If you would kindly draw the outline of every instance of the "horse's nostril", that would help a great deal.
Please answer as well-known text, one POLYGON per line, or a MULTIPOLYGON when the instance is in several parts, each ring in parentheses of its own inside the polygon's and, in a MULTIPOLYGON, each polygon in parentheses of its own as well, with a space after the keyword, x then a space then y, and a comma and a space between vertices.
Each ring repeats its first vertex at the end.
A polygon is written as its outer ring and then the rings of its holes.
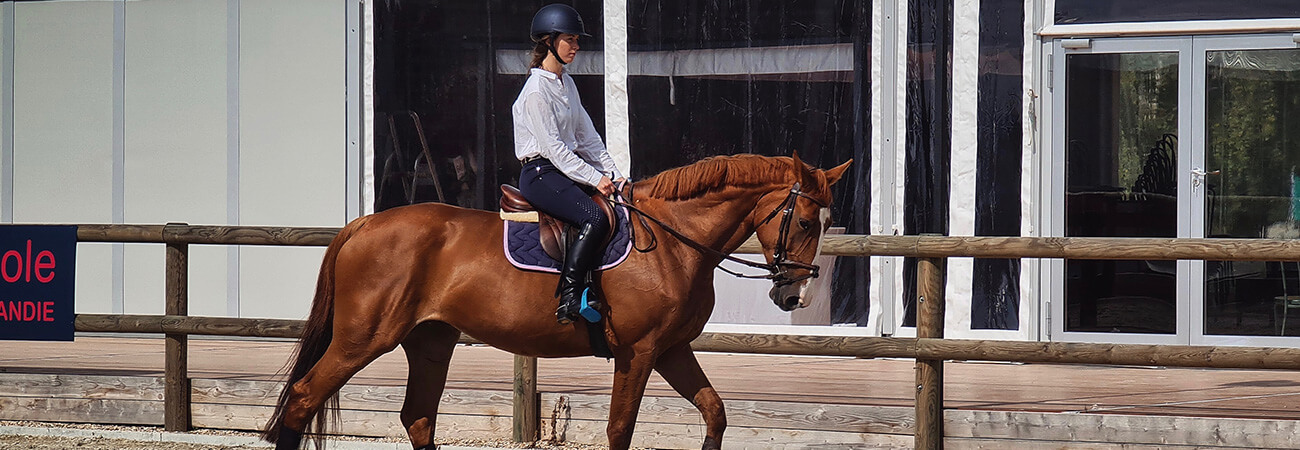
POLYGON ((782 308, 788 311, 792 310, 798 307, 800 300, 798 296, 790 296, 785 298, 782 304, 782 308))

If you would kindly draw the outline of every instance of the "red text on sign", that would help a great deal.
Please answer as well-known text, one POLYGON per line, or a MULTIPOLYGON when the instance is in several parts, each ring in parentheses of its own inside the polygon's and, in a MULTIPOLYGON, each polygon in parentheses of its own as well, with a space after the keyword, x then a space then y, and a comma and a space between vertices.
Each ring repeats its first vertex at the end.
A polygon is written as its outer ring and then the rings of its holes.
POLYGON ((41 322, 52 322, 55 320, 54 301, 8 301, 6 302, 0 302, 0 321, 41 322))
POLYGON ((56 265, 54 254, 48 250, 41 250, 33 259, 32 250, 32 241, 27 239, 25 255, 18 250, 8 250, 0 258, 0 278, 9 283, 17 282, 21 279, 25 282, 31 282, 33 272, 38 282, 45 283, 52 281, 55 275, 54 269, 56 265))

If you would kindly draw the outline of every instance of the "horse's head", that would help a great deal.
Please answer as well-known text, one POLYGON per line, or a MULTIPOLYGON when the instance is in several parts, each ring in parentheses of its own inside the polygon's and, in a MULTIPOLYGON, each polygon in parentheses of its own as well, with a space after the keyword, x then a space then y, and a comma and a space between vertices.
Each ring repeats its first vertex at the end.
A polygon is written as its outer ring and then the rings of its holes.
POLYGON ((770 192, 761 198, 751 218, 756 221, 756 233, 768 263, 773 269, 773 286, 768 295, 784 312, 808 306, 808 300, 804 296, 809 280, 818 276, 819 267, 812 264, 820 252, 821 239, 830 225, 831 186, 840 179, 852 161, 828 170, 810 168, 795 155, 792 159, 793 182, 770 192))

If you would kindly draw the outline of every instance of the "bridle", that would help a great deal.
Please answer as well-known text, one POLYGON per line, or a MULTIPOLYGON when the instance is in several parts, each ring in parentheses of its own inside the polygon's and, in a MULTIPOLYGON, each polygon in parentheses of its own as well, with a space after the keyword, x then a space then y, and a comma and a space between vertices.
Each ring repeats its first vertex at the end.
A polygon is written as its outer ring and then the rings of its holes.
MULTIPOLYGON (((740 278, 772 280, 776 287, 781 287, 819 276, 819 265, 788 259, 788 242, 793 214, 799 198, 806 198, 822 208, 829 206, 802 191, 800 183, 796 182, 789 191, 785 199, 755 227, 757 229, 781 214, 781 220, 778 237, 772 263, 760 263, 732 256, 706 246, 688 237, 652 215, 633 205, 633 189, 630 183, 625 186, 627 201, 617 198, 609 199, 612 203, 624 207, 637 214, 642 227, 649 231, 648 219, 682 242, 702 253, 767 271, 765 275, 748 275, 719 266, 720 270, 740 278), (806 269, 808 273, 795 277, 789 276, 789 270, 806 269)), ((657 237, 652 233, 648 233, 651 242, 643 249, 635 245, 636 239, 635 226, 633 226, 631 236, 634 248, 643 253, 651 251, 657 246, 657 237)))

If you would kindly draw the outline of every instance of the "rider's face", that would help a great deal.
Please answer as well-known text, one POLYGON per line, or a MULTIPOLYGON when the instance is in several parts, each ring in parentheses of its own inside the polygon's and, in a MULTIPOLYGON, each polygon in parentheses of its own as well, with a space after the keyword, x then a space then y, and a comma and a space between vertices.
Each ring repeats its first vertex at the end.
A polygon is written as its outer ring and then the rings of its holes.
POLYGON ((575 57, 577 52, 580 48, 579 43, 579 36, 574 34, 569 34, 561 34, 556 38, 555 47, 556 53, 562 58, 564 63, 572 63, 575 57))

